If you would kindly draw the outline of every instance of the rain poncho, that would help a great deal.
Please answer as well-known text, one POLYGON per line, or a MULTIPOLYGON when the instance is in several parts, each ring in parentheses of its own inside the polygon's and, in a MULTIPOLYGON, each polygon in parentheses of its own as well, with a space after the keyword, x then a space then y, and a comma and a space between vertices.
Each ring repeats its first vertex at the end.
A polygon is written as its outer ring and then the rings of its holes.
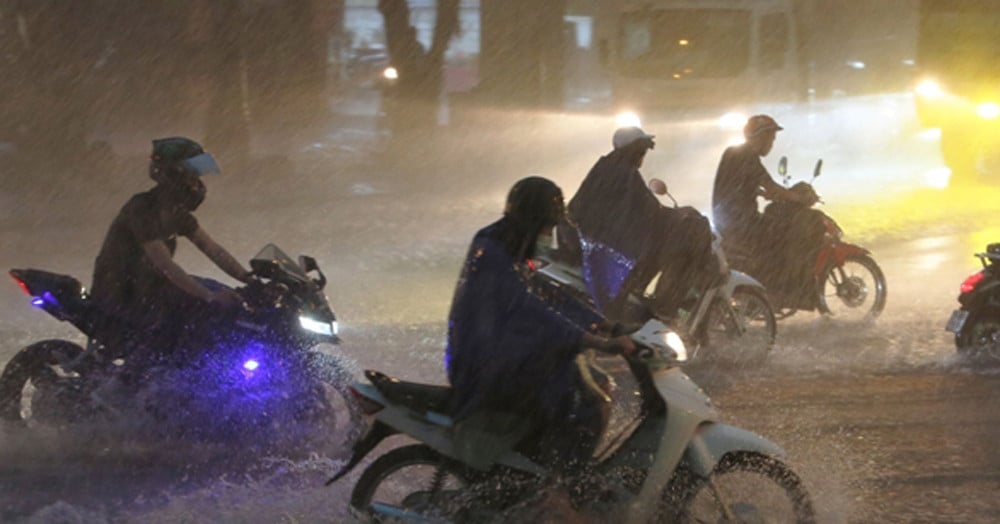
POLYGON ((449 317, 446 363, 449 381, 453 387, 452 415, 459 421, 479 410, 486 409, 536 416, 540 422, 552 422, 571 410, 573 393, 581 386, 579 372, 574 360, 580 349, 580 341, 585 330, 595 328, 604 319, 584 305, 567 297, 563 300, 542 297, 528 280, 526 261, 516 260, 505 248, 499 238, 507 224, 505 218, 477 232, 470 247, 455 293, 449 317))

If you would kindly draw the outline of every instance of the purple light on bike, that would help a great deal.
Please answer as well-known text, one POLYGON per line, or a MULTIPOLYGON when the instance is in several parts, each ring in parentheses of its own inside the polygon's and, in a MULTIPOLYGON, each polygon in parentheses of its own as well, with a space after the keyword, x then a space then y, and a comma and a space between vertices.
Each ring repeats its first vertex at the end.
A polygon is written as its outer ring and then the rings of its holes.
POLYGON ((243 366, 244 370, 252 372, 258 369, 259 365, 259 361, 255 359, 249 359, 244 362, 243 366))

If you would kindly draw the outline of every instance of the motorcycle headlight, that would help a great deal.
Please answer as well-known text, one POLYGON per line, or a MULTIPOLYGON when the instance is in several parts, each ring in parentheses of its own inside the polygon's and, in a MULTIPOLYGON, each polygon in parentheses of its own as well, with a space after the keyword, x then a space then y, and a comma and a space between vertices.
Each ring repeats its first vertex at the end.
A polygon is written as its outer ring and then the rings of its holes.
POLYGON ((680 362, 687 361, 688 355, 685 345, 679 334, 657 319, 651 319, 639 330, 632 335, 633 340, 639 344, 656 350, 665 359, 680 362))
POLYGON ((305 316, 300 316, 299 319, 301 327, 311 332, 329 336, 333 336, 337 334, 338 328, 336 321, 321 321, 305 316))
POLYGON ((936 99, 941 97, 944 95, 944 91, 941 85, 936 81, 932 79, 924 79, 915 86, 914 91, 921 97, 927 99, 936 99))
POLYGON ((991 120, 1000 117, 1000 105, 994 102, 983 102, 977 108, 977 115, 984 119, 991 120))

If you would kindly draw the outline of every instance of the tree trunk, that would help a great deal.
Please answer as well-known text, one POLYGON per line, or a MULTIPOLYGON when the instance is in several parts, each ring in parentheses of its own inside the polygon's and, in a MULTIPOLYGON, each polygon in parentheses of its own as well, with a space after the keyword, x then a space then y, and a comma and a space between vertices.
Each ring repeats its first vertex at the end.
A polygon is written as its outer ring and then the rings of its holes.
POLYGON ((379 0, 378 8, 383 16, 388 51, 391 62, 398 72, 399 80, 390 90, 382 95, 393 99, 391 104, 387 104, 385 110, 395 113, 388 116, 394 134, 418 131, 426 132, 435 126, 443 75, 444 55, 451 39, 458 31, 458 14, 459 0, 438 0, 434 33, 430 50, 426 50, 418 40, 416 29, 410 24, 410 10, 406 0, 379 0))

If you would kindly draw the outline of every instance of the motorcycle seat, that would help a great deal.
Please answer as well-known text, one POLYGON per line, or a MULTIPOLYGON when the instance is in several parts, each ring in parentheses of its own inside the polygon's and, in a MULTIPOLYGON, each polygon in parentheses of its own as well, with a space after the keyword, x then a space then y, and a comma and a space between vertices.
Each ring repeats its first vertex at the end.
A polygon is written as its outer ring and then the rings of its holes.
POLYGON ((446 412, 448 403, 451 397, 452 390, 451 386, 442 386, 403 381, 374 370, 365 370, 365 377, 390 401, 402 404, 419 412, 425 413, 429 411, 446 412))

